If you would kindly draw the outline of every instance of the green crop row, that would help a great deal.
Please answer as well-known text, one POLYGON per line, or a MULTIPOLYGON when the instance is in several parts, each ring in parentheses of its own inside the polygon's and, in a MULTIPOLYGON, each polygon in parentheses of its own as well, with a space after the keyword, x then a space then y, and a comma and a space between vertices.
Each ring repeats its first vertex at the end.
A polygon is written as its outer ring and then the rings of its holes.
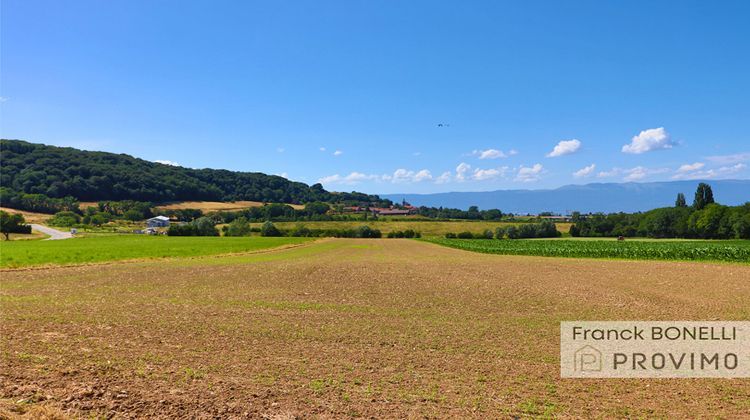
POLYGON ((750 263, 750 241, 670 241, 666 240, 654 241, 640 241, 636 240, 618 241, 586 240, 485 240, 436 239, 428 239, 428 241, 437 244, 470 251, 495 254, 547 256, 553 257, 602 258, 627 259, 716 261, 750 263))

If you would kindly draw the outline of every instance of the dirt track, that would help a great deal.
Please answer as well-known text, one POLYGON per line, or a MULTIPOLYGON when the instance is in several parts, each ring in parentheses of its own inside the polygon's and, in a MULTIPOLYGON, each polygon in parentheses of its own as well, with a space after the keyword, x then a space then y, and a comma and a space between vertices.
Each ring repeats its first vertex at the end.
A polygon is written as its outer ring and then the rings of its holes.
POLYGON ((729 418, 750 417, 750 380, 560 380, 559 375, 559 321, 579 319, 750 319, 750 266, 712 264, 558 259, 474 254, 408 240, 327 240, 306 247, 255 255, 12 272, 4 272, 1 284, 3 354, 0 377, 6 410, 22 399, 78 415, 215 417, 250 416, 485 417, 536 415, 599 417, 653 416, 682 417, 716 416, 729 418))

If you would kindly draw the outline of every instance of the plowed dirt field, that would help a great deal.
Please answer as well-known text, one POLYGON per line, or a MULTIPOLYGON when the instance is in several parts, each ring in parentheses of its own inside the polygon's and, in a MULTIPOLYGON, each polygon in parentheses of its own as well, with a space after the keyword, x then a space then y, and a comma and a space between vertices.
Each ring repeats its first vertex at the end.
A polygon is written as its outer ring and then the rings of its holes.
POLYGON ((559 321, 564 320, 750 320, 750 266, 722 264, 565 259, 477 254, 414 240, 320 240, 297 248, 255 254, 69 267, 2 271, 0 284, 2 361, 0 368, 0 417, 48 412, 76 416, 220 418, 235 417, 474 417, 491 418, 521 416, 598 417, 750 417, 750 380, 630 379, 587 380, 559 378, 559 321))

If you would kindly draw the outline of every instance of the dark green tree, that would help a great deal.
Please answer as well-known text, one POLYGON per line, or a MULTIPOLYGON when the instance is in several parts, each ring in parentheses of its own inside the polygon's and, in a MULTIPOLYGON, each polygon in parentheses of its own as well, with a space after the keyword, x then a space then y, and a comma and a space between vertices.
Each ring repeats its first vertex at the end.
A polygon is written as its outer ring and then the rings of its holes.
POLYGON ((201 217, 190 223, 195 226, 195 230, 198 236, 219 236, 219 233, 215 226, 215 224, 213 220, 207 217, 201 217))
POLYGON ((693 206, 696 210, 702 210, 706 205, 714 203, 713 193, 711 188, 709 184, 704 183, 700 183, 696 190, 693 206))
POLYGON ((304 207, 305 212, 310 216, 321 215, 326 214, 330 210, 330 206, 326 203, 320 202, 311 202, 305 204, 305 209, 304 207))
POLYGON ((0 211, 0 232, 4 235, 6 240, 9 240, 9 233, 31 233, 31 228, 29 225, 25 225, 25 218, 20 214, 11 214, 4 211, 0 211))
POLYGON ((251 232, 251 227, 248 221, 245 217, 239 217, 231 222, 228 226, 226 232, 226 236, 249 236, 251 232))
POLYGON ((683 193, 678 193, 677 196, 675 203, 675 207, 687 207, 686 200, 686 199, 683 193))
POLYGON ((270 221, 267 221, 262 225, 261 230, 261 236, 270 237, 274 237, 283 236, 282 232, 270 221))

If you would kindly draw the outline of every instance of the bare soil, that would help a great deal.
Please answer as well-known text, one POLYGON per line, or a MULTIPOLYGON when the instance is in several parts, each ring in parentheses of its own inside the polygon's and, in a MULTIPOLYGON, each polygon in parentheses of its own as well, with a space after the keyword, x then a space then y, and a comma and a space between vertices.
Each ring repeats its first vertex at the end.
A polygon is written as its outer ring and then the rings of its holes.
POLYGON ((0 286, 2 357, 0 368, 0 416, 28 416, 30 411, 78 416, 217 418, 258 417, 472 417, 491 418, 521 416, 620 418, 625 417, 750 417, 750 380, 687 379, 559 379, 559 321, 564 320, 672 320, 750 320, 750 266, 694 263, 586 260, 475 254, 410 240, 323 240, 307 246, 262 254, 3 272, 0 286))

